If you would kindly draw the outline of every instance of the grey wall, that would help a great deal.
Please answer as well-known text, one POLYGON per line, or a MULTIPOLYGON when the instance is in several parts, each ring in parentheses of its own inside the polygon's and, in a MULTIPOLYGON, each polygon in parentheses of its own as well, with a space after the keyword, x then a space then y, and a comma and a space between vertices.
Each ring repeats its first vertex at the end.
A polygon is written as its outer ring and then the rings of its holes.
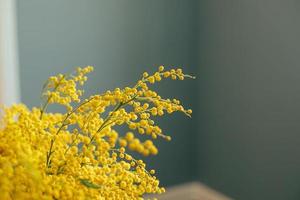
MULTIPOLYGON (((76 66, 95 65, 95 71, 87 85, 87 90, 89 94, 133 84, 145 70, 152 71, 162 64, 167 65, 184 66, 185 71, 196 74, 195 57, 196 53, 194 44, 195 32, 196 28, 190 29, 196 22, 194 1, 158 1, 147 1, 135 0, 125 1, 109 0, 105 1, 93 0, 86 1, 76 0, 30 0, 24 1, 18 0, 17 4, 20 58, 22 101, 30 106, 39 106, 39 97, 41 85, 49 75, 69 71, 76 66)), ((148 160, 149 165, 157 169, 158 175, 164 185, 169 185, 192 180, 196 178, 195 157, 189 156, 196 152, 195 141, 190 139, 196 136, 195 125, 195 117, 191 120, 182 115, 175 114, 175 116, 158 120, 165 131, 174 137, 171 143, 159 139, 160 154, 148 160)), ((179 82, 162 82, 158 89, 166 97, 177 97, 183 100, 183 104, 196 108, 196 99, 192 94, 197 86, 195 81, 179 82)))
POLYGON ((262 0, 258 1, 234 0, 223 1, 215 0, 203 1, 199 4, 199 67, 199 92, 199 134, 200 167, 199 172, 201 180, 212 186, 237 199, 250 200, 268 200, 293 200, 300 199, 300 111, 300 38, 300 5, 299 1, 287 0, 262 0))

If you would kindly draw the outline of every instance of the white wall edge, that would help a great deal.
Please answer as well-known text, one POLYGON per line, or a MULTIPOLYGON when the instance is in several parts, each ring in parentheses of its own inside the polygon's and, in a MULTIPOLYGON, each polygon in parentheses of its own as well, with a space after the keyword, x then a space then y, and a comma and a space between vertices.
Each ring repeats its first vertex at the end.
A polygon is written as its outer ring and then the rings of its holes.
POLYGON ((16 14, 16 7, 15 0, 0 0, 0 103, 7 105, 10 105, 14 103, 18 103, 20 100, 19 69, 18 54, 17 37, 16 14))

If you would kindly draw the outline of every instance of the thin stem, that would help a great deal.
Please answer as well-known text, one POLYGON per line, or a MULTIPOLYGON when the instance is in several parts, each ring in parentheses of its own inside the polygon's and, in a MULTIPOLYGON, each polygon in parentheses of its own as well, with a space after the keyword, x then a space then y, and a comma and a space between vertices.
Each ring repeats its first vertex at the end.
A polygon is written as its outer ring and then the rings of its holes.
MULTIPOLYGON (((91 101, 91 100, 95 98, 93 97, 88 100, 83 102, 84 103, 79 104, 78 106, 68 113, 67 114, 62 123, 62 124, 59 128, 55 135, 57 136, 64 127, 68 125, 67 123, 66 125, 66 120, 75 112, 82 106, 86 104, 91 101)), ((49 169, 50 165, 50 163, 51 159, 50 161, 51 155, 52 155, 54 151, 52 151, 54 145, 55 139, 56 138, 52 139, 51 139, 49 151, 48 151, 46 160, 46 164, 49 169)))
MULTIPOLYGON (((167 103, 170 103, 174 106, 179 106, 179 105, 170 101, 168 101, 164 99, 161 98, 161 99, 150 97, 139 97, 136 99, 143 101, 147 101, 152 103, 156 100, 167 103)), ((185 111, 187 110, 182 110, 184 111, 180 111, 182 112, 186 115, 191 118, 191 115, 187 112, 185 111)))
POLYGON ((88 142, 88 146, 94 141, 96 134, 100 132, 105 126, 106 124, 111 118, 114 112, 115 112, 122 107, 122 103, 119 103, 114 109, 106 118, 99 128, 98 129, 96 133, 92 136, 89 143, 88 142))
POLYGON ((69 151, 71 147, 73 147, 79 135, 79 132, 77 132, 76 136, 72 142, 66 150, 65 149, 64 155, 66 155, 68 151, 69 151))
MULTIPOLYGON (((41 111, 40 118, 41 120, 43 116, 43 115, 47 108, 49 104, 51 99, 52 99, 53 95, 50 95, 47 99, 47 100, 43 106, 42 107, 40 113, 41 111)), ((67 75, 63 75, 62 77, 55 87, 52 91, 53 92, 55 92, 58 88, 60 85, 62 81, 66 76, 67 75)), ((43 90, 44 90, 48 83, 47 83, 43 86, 43 90)))
POLYGON ((94 134, 90 140, 90 141, 87 146, 88 146, 94 141, 96 134, 97 134, 103 130, 104 129, 111 118, 113 114, 114 113, 132 101, 138 96, 136 95, 130 99, 129 100, 125 102, 121 102, 118 104, 116 106, 110 114, 109 114, 101 125, 98 129, 96 133, 94 134))

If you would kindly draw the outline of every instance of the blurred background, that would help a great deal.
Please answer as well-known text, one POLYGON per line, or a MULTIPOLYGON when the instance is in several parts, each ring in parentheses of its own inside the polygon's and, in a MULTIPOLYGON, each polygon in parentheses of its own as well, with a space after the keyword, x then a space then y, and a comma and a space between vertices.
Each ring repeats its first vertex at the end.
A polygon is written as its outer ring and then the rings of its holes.
POLYGON ((86 86, 87 94, 99 93, 106 90, 133 84, 144 71, 155 71, 159 65, 182 67, 186 72, 197 76, 197 80, 189 80, 182 82, 163 81, 156 89, 165 97, 175 97, 181 99, 184 105, 193 109, 193 118, 189 119, 181 114, 176 114, 158 121, 161 127, 174 138, 171 142, 158 140, 160 152, 158 156, 148 158, 149 165, 155 168, 163 185, 172 186, 193 181, 199 181, 234 199, 253 200, 295 200, 300 199, 300 102, 300 23, 300 2, 295 0, 198 0, 154 0, 150 1, 140 0, 53 0, 49 1, 43 0, 0 0, 0 101, 8 104, 21 101, 31 107, 40 105, 39 97, 42 83, 51 75, 70 71, 77 66, 93 65, 95 69, 86 86))

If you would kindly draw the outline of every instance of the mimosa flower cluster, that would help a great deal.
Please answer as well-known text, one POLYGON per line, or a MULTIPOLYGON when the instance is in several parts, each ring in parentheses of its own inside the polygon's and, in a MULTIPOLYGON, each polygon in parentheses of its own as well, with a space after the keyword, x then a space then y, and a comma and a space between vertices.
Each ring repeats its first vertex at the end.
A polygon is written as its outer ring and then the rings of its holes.
POLYGON ((171 137, 164 134, 159 126, 155 124, 154 117, 179 111, 190 117, 192 112, 190 109, 185 109, 177 99, 164 99, 154 91, 150 89, 150 85, 159 82, 163 79, 182 80, 193 77, 183 73, 181 69, 166 69, 161 65, 155 73, 150 75, 146 71, 133 87, 118 88, 104 93, 91 96, 83 100, 82 96, 84 92, 81 88, 87 80, 87 75, 93 71, 93 67, 87 66, 67 75, 60 74, 50 77, 43 87, 42 95, 43 103, 40 108, 35 107, 31 109, 22 104, 15 105, 3 108, 0 129, 0 200, 31 199, 46 199, 53 200, 76 199, 80 200, 97 199, 143 199, 143 194, 159 194, 165 192, 165 188, 161 187, 153 169, 148 169, 145 162, 132 156, 130 152, 137 152, 145 156, 158 154, 158 150, 153 141, 159 137, 171 141, 171 137), (48 107, 53 104, 58 104, 66 108, 66 113, 51 113, 47 111, 48 107), (128 133, 117 133, 115 126, 128 126, 128 133))

